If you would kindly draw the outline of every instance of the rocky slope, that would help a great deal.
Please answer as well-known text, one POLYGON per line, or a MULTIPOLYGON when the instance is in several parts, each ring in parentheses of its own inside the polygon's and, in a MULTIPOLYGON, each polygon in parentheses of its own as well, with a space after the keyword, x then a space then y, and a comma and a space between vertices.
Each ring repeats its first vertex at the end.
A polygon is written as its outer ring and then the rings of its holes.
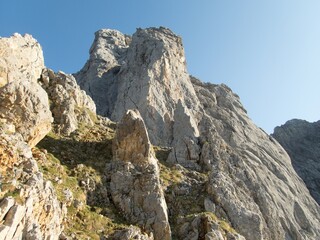
POLYGON ((45 180, 41 171, 31 150, 51 129, 52 116, 49 107, 48 97, 46 93, 37 82, 43 67, 43 59, 41 47, 30 35, 22 36, 16 33, 12 38, 0 38, 1 60, 1 68, 0 109, 0 140, 1 177, 0 194, 1 198, 0 209, 1 214, 0 239, 57 239, 63 228, 62 221, 64 214, 51 182, 45 180))
POLYGON ((320 209, 293 168, 289 157, 281 146, 275 140, 253 124, 236 95, 227 86, 204 83, 186 73, 186 63, 181 38, 165 28, 140 29, 131 37, 114 30, 99 30, 90 51, 90 58, 82 70, 73 76, 60 72, 56 73, 44 67, 41 46, 30 36, 16 35, 10 38, 0 38, 3 59, 1 63, 0 112, 0 164, 1 176, 0 203, 0 236, 4 239, 208 239, 228 240, 237 239, 320 239, 320 209), (32 60, 26 56, 39 56, 32 60))
POLYGON ((292 164, 294 168, 298 174, 304 181, 311 194, 320 205, 320 135, 320 121, 312 123, 302 120, 294 119, 287 122, 283 125, 275 128, 274 132, 272 135, 283 147, 288 153, 292 160, 292 164))
MULTIPOLYGON (((134 108, 139 110, 145 122, 152 143, 170 148, 166 162, 172 164, 178 164, 186 169, 207 175, 208 179, 202 193, 206 200, 206 204, 201 204, 206 210, 214 213, 230 222, 236 230, 248 239, 319 239, 319 208, 308 192, 304 184, 294 171, 289 157, 280 145, 263 131, 254 125, 247 115, 238 98, 228 87, 221 85, 206 84, 188 75, 181 39, 169 30, 164 28, 150 28, 148 29, 139 29, 131 38, 113 30, 101 30, 96 33, 95 39, 90 51, 90 58, 82 70, 75 76, 80 85, 96 102, 98 112, 116 121, 129 109, 134 108), (104 89, 103 93, 97 89, 104 89)), ((192 190, 189 184, 182 195, 186 195, 192 190)), ((178 225, 177 218, 173 224, 178 225)), ((183 216, 180 212, 174 213, 183 216)))

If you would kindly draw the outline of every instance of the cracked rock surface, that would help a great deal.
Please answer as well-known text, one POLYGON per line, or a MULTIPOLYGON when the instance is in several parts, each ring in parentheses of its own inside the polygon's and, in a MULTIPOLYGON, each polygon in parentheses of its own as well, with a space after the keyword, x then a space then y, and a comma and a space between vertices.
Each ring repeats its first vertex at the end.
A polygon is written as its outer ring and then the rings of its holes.
POLYGON ((146 130, 144 122, 138 111, 128 110, 118 125, 115 138, 113 142, 113 156, 114 160, 111 169, 111 181, 110 186, 112 198, 117 207, 123 212, 125 217, 131 222, 137 224, 150 234, 157 240, 167 239, 171 239, 171 235, 170 226, 168 220, 167 207, 160 182, 159 167, 149 140, 148 134, 146 130))
POLYGON ((181 38, 165 28, 138 29, 131 38, 112 30, 102 30, 98 31, 90 52, 90 58, 83 69, 75 75, 80 85, 96 102, 98 112, 116 121, 129 109, 138 109, 145 123, 152 144, 169 147, 171 151, 166 162, 173 164, 179 164, 186 168, 208 175, 208 182, 205 189, 207 197, 211 202, 209 209, 219 217, 225 219, 242 235, 247 239, 316 239, 320 237, 319 219, 320 209, 293 168, 289 157, 283 148, 271 137, 255 125, 248 116, 238 97, 227 86, 204 83, 188 75, 181 38))
POLYGON ((302 178, 314 199, 320 204, 320 121, 315 122, 311 123, 306 121, 297 119, 292 120, 288 121, 283 125, 275 128, 272 135, 283 147, 288 153, 291 158, 293 167, 301 178, 302 178))

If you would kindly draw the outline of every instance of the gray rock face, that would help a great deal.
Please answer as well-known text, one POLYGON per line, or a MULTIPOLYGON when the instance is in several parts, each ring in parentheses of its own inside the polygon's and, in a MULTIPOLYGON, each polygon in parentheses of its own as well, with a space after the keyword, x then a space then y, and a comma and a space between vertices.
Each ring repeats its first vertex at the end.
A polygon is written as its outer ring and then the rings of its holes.
POLYGON ((96 107, 92 99, 88 96, 86 94, 77 84, 73 76, 66 74, 62 72, 55 73, 49 69, 44 69, 43 73, 42 73, 40 82, 42 86, 47 92, 51 103, 50 107, 54 118, 55 130, 59 133, 64 135, 68 135, 77 129, 81 123, 88 125, 93 125, 94 121, 96 117, 96 107))
POLYGON ((180 239, 190 240, 194 239, 217 240, 245 240, 245 238, 238 234, 229 232, 225 233, 223 229, 222 230, 215 216, 209 213, 199 214, 194 216, 190 216, 186 218, 182 218, 177 221, 183 223, 179 227, 179 231, 180 239))
POLYGON ((0 88, 10 82, 20 80, 24 81, 29 80, 35 83, 40 76, 41 72, 44 67, 44 61, 43 56, 42 49, 40 45, 32 36, 27 34, 23 36, 16 33, 12 37, 8 38, 0 38, 0 88))
POLYGON ((40 78, 41 72, 44 67, 44 62, 42 50, 40 45, 32 36, 27 34, 23 36, 19 34, 15 34, 9 38, 0 38, 0 118, 6 120, 9 124, 13 124, 15 128, 23 137, 26 142, 32 147, 36 145, 51 129, 52 116, 49 107, 48 97, 45 91, 36 82, 40 78))
POLYGON ((1 197, 0 208, 0 238, 5 240, 18 239, 58 239, 62 229, 63 214, 54 189, 51 182, 44 180, 42 174, 39 170, 36 162, 32 155, 30 147, 25 143, 20 134, 16 133, 7 134, 7 124, 3 124, 0 128, 0 156, 1 186, 0 193, 1 197))
MULTIPOLYGON (((92 97, 96 104, 98 113, 108 117, 112 120, 119 121, 128 109, 138 109, 142 116, 148 129, 149 135, 152 143, 160 145, 170 145, 173 140, 173 126, 175 110, 179 100, 183 108, 195 112, 190 117, 198 116, 196 114, 199 104, 186 69, 186 63, 181 38, 177 36, 168 29, 164 28, 150 28, 148 29, 138 29, 131 39, 116 31, 110 30, 101 30, 96 33, 96 37, 90 51, 90 58, 82 70, 75 75, 76 78, 81 87, 92 97)), ((197 118, 192 121, 197 123, 197 118)))
POLYGON ((100 30, 95 33, 95 39, 90 50, 90 58, 80 72, 75 75, 76 79, 79 84, 95 102, 97 107, 97 113, 101 115, 111 117, 113 111, 111 107, 116 99, 117 95, 117 88, 118 84, 115 80, 115 76, 119 72, 121 64, 124 64, 124 59, 126 55, 129 42, 132 41, 130 37, 124 35, 118 31, 114 30, 100 30))
POLYGON ((171 239, 171 233, 168 221, 167 208, 160 182, 159 175, 159 168, 151 145, 148 136, 144 123, 138 111, 129 110, 119 123, 113 145, 113 151, 114 161, 112 165, 111 181, 110 186, 112 198, 117 207, 123 212, 125 217, 133 223, 137 224, 150 234, 154 236, 154 239, 171 239))
MULTIPOLYGON (((252 123, 238 98, 226 85, 205 84, 187 74, 181 39, 165 28, 138 29, 133 36, 130 45, 125 40, 125 36, 108 30, 103 30, 98 34, 92 47, 90 58, 85 67, 76 77, 82 88, 92 95, 99 111, 115 120, 119 120, 123 113, 132 108, 139 109, 146 126, 152 143, 172 147, 168 161, 178 163, 188 168, 202 172, 209 172, 209 177, 206 192, 211 202, 209 209, 214 210, 216 215, 229 221, 234 228, 248 240, 264 239, 320 239, 320 229, 319 224, 320 208, 310 195, 304 184, 294 171, 289 157, 283 149, 275 140, 252 123), (104 85, 104 93, 92 89, 104 85), (95 69, 98 65, 99 75, 95 69), (100 36, 107 34, 108 38, 100 36), (99 61, 93 57, 100 57, 99 61)), ((132 176, 140 176, 137 172, 146 172, 137 168, 133 162, 119 162, 119 166, 112 178, 113 183, 122 183, 114 188, 113 198, 124 212, 131 212, 132 207, 131 202, 122 200, 124 195, 135 196, 131 189, 137 188, 136 192, 142 191, 134 184, 139 182, 132 176)), ((152 182, 143 179, 144 183, 152 182)), ((142 173, 143 177, 149 176, 142 173)))
POLYGON ((283 125, 275 128, 274 132, 272 135, 283 147, 287 152, 291 158, 293 167, 301 178, 302 178, 314 199, 320 204, 320 121, 312 123, 302 120, 295 119, 287 122, 283 125))
POLYGON ((52 117, 49 106, 49 102, 47 94, 40 85, 35 82, 27 81, 13 81, 1 88, 0 89, 0 118, 5 120, 9 123, 14 125, 17 132, 21 134, 26 142, 32 147, 36 145, 51 129, 52 117))
POLYGON ((209 180, 207 191, 216 206, 216 213, 229 219, 235 229, 248 239, 318 239, 320 232, 318 227, 319 217, 319 208, 308 192, 300 178, 296 174, 293 168, 289 157, 279 144, 264 132, 253 124, 248 117, 239 100, 238 96, 234 95, 230 89, 223 85, 204 84, 193 78, 194 87, 204 108, 204 115, 200 124, 200 140, 202 144, 201 161, 210 171, 209 180))
MULTIPOLYGON (((131 226, 127 229, 117 231, 110 237, 115 240, 129 240, 133 239, 140 240, 151 240, 155 239, 151 236, 151 237, 146 234, 141 233, 141 230, 137 227, 131 226)), ((106 238, 106 239, 110 239, 111 238, 106 238)))

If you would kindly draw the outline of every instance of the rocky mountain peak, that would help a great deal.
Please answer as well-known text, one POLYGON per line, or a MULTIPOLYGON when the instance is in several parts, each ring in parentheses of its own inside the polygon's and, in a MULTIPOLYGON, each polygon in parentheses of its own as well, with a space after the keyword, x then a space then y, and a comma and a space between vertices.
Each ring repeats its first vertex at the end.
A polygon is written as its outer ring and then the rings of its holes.
MULTIPOLYGON (((83 69, 73 76, 62 72, 55 73, 51 70, 43 67, 41 49, 32 38, 19 36, 0 40, 4 55, 1 61, 0 118, 0 239, 7 239, 157 239, 202 239, 239 240, 308 239, 315 240, 320 238, 320 209, 295 171, 288 155, 278 142, 255 125, 248 116, 237 95, 227 86, 201 82, 188 74, 181 38, 167 28, 156 28, 138 29, 131 37, 114 30, 101 30, 96 32, 89 58, 83 69)), ((306 146, 318 136, 304 133, 300 126, 307 124, 297 121, 284 135, 310 136, 301 142, 306 146)), ((302 127, 316 133, 319 129, 312 127, 302 127)), ((303 152, 312 152, 309 148, 297 148, 303 152)))
MULTIPOLYGON (((83 69, 75 75, 80 85, 93 99, 97 106, 97 112, 118 122, 128 109, 138 109, 144 121, 152 144, 166 146, 172 150, 167 154, 166 162, 179 165, 193 171, 204 172, 209 171, 208 187, 206 193, 218 215, 229 220, 236 229, 247 239, 291 239, 313 237, 320 235, 320 229, 308 227, 317 225, 318 219, 308 218, 313 214, 319 214, 319 208, 293 170, 289 157, 278 143, 255 125, 249 118, 238 97, 225 85, 206 84, 189 76, 186 67, 184 51, 181 38, 165 28, 139 29, 134 33, 130 44, 109 59, 118 59, 113 68, 107 67, 102 75, 96 74, 95 68, 85 67, 94 65, 95 60, 90 58, 83 69), (309 196, 304 199, 295 198, 298 192, 309 196)), ((105 65, 106 60, 98 64, 101 70, 105 65)), ((109 51, 109 45, 105 50, 109 51)))
MULTIPOLYGON (((148 129, 151 142, 155 144, 166 145, 170 145, 173 140, 173 125, 175 108, 180 100, 182 106, 192 113, 189 117, 194 118, 199 107, 199 102, 198 100, 186 69, 184 50, 182 44, 181 38, 168 29, 162 27, 156 28, 138 29, 132 36, 130 44, 127 45, 126 37, 118 32, 107 30, 101 30, 96 33, 96 37, 90 51, 90 58, 84 67, 79 73, 75 74, 77 80, 80 85, 93 99, 97 106, 97 112, 114 120, 118 121, 128 109, 139 109, 148 129)), ((196 123, 199 119, 193 119, 196 123)))

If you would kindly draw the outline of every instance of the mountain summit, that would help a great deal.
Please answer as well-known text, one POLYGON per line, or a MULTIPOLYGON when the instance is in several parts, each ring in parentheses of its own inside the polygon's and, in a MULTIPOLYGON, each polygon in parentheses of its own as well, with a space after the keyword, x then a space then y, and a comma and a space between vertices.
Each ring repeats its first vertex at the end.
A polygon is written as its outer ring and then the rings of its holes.
MULTIPOLYGON (((15 55, 14 63, 1 68, 0 77, 9 73, 18 77, 2 80, 0 91, 0 105, 1 133, 9 144, 0 144, 1 164, 8 174, 5 180, 13 185, 2 194, 0 235, 7 239, 14 237, 40 239, 133 239, 213 239, 226 240, 320 239, 320 208, 292 166, 290 157, 277 141, 254 124, 248 116, 237 95, 228 86, 205 83, 188 74, 182 39, 167 28, 156 28, 138 29, 131 37, 114 30, 103 29, 96 32, 89 59, 81 70, 73 75, 53 71, 36 64, 35 68, 42 71, 18 69, 20 62, 29 61, 24 54, 31 50, 22 46, 20 58, 15 55), (30 171, 47 184, 36 189, 50 189, 52 194, 41 196, 45 206, 36 207, 34 194, 26 194, 36 181, 31 181, 30 171), (18 159, 6 152, 17 153, 16 142, 24 146, 27 155, 18 159), (43 112, 52 114, 52 118, 46 117, 46 129, 42 129, 41 122, 37 121, 43 112), (55 213, 55 227, 48 228, 50 218, 46 211, 55 213), (14 172, 19 172, 29 178, 17 178, 14 172), (33 126, 32 134, 22 126, 33 126), (24 197, 21 202, 17 200, 17 194, 24 197), (42 94, 46 95, 47 104, 43 102, 42 94), (32 201, 34 207, 28 211, 32 201), (31 136, 36 141, 28 141, 31 136), (21 76, 27 72, 25 79, 21 76)), ((0 39, 0 50, 16 44, 21 48, 16 38, 0 39)), ((11 55, 6 54, 3 62, 7 62, 11 55)), ((27 37, 25 41, 35 42, 27 37)))

